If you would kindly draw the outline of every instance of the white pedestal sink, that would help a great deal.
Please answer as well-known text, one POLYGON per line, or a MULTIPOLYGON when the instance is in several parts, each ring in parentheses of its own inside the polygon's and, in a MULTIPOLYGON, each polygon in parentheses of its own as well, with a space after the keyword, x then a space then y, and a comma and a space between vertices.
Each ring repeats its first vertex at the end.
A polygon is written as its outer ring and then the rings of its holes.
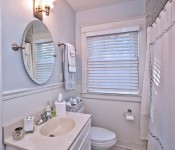
POLYGON ((52 137, 54 137, 62 135, 69 132, 73 129, 74 129, 74 128, 76 124, 74 120, 70 118, 66 117, 58 117, 60 118, 54 117, 56 118, 53 118, 49 120, 41 127, 40 132, 43 136, 52 137))

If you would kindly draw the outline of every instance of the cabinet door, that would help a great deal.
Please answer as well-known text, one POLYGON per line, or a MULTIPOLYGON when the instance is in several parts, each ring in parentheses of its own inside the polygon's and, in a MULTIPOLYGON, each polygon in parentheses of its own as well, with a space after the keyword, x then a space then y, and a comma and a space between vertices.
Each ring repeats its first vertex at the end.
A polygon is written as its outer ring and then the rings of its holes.
POLYGON ((90 132, 81 146, 80 150, 91 150, 91 137, 90 132))
POLYGON ((86 124, 85 126, 77 137, 72 145, 69 150, 90 150, 89 147, 91 141, 89 140, 91 140, 90 137, 91 121, 91 118, 86 124), (88 145, 86 149, 85 146, 84 145, 85 141, 87 146, 88 145), (83 149, 84 147, 85 149, 83 149))

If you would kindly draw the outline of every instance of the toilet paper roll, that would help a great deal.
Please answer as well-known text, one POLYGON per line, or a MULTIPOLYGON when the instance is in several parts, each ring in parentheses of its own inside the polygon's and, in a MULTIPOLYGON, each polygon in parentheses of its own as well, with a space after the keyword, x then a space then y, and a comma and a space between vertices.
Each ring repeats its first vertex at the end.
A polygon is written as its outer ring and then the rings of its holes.
POLYGON ((134 121, 135 117, 130 115, 126 115, 125 118, 126 116, 126 120, 130 121, 134 121))

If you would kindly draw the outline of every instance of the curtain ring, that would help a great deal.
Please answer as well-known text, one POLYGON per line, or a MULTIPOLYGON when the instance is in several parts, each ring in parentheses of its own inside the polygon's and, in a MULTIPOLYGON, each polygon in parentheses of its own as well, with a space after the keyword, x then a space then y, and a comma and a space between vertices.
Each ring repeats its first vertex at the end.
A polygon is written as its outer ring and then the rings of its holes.
POLYGON ((148 26, 152 28, 153 28, 153 25, 148 26))

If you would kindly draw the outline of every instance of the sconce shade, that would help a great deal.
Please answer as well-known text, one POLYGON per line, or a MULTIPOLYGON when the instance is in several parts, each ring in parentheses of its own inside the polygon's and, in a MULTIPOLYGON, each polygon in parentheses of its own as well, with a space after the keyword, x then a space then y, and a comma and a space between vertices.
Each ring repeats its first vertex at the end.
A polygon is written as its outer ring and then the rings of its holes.
POLYGON ((53 2, 56 0, 43 0, 42 4, 44 5, 42 6, 46 6, 46 5, 50 6, 50 10, 51 9, 54 7, 53 2))
POLYGON ((42 2, 41 0, 33 0, 33 15, 37 18, 42 21, 43 20, 42 11, 40 11, 42 8, 42 4, 41 6, 42 2))
POLYGON ((43 20, 43 16, 42 12, 45 12, 47 17, 48 16, 49 16, 50 9, 52 9, 54 7, 53 2, 56 0, 33 0, 33 10, 34 16, 42 21, 43 20))

